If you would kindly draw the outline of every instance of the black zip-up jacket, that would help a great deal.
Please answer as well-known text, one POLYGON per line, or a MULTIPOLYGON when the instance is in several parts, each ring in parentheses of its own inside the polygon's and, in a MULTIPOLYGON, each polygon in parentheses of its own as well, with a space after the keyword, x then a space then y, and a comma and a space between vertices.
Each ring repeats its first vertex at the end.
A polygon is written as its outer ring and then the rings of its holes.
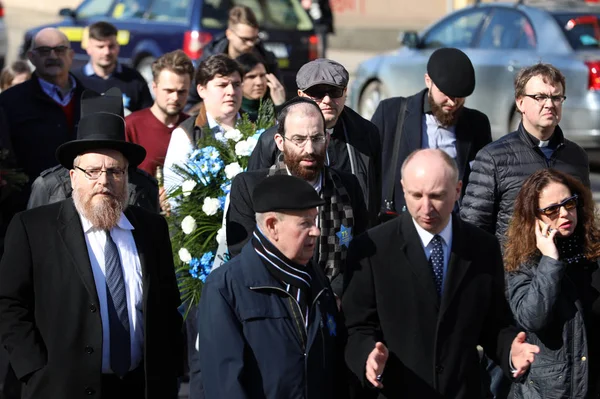
POLYGON ((557 148, 548 160, 538 146, 539 142, 524 130, 522 123, 517 130, 482 148, 477 154, 472 166, 469 181, 463 201, 460 213, 461 218, 495 235, 502 244, 513 212, 515 199, 525 180, 536 171, 543 168, 553 168, 569 174, 579 179, 586 187, 590 187, 588 155, 580 146, 565 138, 561 129, 557 126, 551 140, 557 140, 557 148))

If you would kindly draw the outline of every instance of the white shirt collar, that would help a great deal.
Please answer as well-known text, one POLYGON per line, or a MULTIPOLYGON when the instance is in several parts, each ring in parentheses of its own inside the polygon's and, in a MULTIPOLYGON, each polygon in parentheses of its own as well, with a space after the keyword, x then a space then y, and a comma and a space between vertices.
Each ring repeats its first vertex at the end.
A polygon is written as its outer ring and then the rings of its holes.
MULTIPOLYGON (((427 231, 420 226, 418 224, 413 218, 412 220, 423 245, 423 247, 427 247, 435 235, 427 231)), ((445 244, 448 245, 452 242, 452 215, 451 213, 448 223, 444 228, 438 235, 441 236, 445 244)))
POLYGON ((546 141, 540 140, 539 143, 538 147, 547 147, 549 145, 550 141, 551 140, 544 140, 546 141))
MULTIPOLYGON (((117 227, 124 230, 134 230, 133 226, 123 213, 121 213, 121 216, 117 224, 117 227)), ((90 221, 86 218, 83 215, 79 214, 81 221, 84 233, 88 233, 90 231, 95 229, 98 230, 98 229, 94 227, 90 221)))
MULTIPOLYGON (((321 173, 318 178, 314 181, 307 181, 308 183, 312 185, 315 190, 319 193, 321 192, 322 186, 323 177, 323 173, 321 173)), ((288 174, 288 175, 292 176, 292 175, 289 169, 286 164, 286 170, 288 174)))
MULTIPOLYGON (((214 118, 207 112, 206 111, 207 122, 210 129, 217 127, 223 131, 224 131, 224 128, 217 122, 215 118, 214 118)), ((239 112, 236 116, 236 120, 240 118, 239 112)))

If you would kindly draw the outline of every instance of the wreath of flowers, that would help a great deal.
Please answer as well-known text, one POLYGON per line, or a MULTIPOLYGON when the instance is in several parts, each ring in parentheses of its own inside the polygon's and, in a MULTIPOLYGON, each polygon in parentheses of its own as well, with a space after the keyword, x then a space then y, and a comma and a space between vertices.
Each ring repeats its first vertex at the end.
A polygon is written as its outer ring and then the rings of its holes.
POLYGON ((191 153, 185 165, 177 166, 173 169, 183 180, 181 185, 171 190, 168 196, 176 200, 178 208, 168 217, 177 278, 183 303, 187 304, 187 310, 198 304, 204 282, 214 265, 219 265, 230 259, 227 251, 224 215, 233 177, 246 170, 249 158, 257 143, 260 135, 267 129, 274 125, 274 115, 272 103, 268 100, 260 105, 257 122, 251 122, 246 113, 239 118, 233 130, 223 133, 207 134, 197 142, 196 150, 191 153))

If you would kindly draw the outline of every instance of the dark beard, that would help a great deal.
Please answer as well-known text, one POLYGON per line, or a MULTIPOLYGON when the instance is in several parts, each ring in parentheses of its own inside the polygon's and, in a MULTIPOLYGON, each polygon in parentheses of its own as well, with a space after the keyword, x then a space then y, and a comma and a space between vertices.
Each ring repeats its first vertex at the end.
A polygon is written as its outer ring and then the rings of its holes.
POLYGON ((428 101, 433 115, 437 120, 441 126, 447 128, 456 124, 463 110, 463 105, 459 106, 454 112, 450 113, 446 113, 442 108, 442 107, 435 103, 430 92, 428 95, 428 101))
POLYGON ((315 153, 311 155, 296 155, 289 152, 284 147, 284 161, 291 174, 307 181, 314 181, 319 175, 324 167, 325 151, 321 154, 315 153), (300 163, 303 160, 310 160, 316 162, 314 166, 308 167, 301 166, 300 163))
POLYGON ((93 195, 87 196, 82 192, 81 188, 74 189, 72 195, 76 209, 83 216, 96 228, 103 230, 109 230, 118 225, 122 212, 127 208, 128 202, 128 187, 126 183, 125 188, 120 196, 113 192, 110 196, 101 199, 100 203, 92 204, 93 195))

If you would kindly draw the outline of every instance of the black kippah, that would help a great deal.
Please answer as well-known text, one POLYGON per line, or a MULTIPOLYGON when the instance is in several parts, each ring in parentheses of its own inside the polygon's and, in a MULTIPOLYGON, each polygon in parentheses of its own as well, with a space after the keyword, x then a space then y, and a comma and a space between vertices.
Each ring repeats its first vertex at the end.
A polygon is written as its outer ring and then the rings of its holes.
POLYGON ((475 74, 473 66, 470 60, 466 54, 460 50, 455 48, 441 48, 432 53, 427 64, 427 73, 433 82, 441 92, 448 96, 462 98, 470 96, 473 92, 475 87, 475 74))
POLYGON ((292 210, 302 210, 322 206, 324 202, 317 193, 313 186, 304 180, 295 176, 285 175, 275 175, 264 178, 253 190, 252 199, 255 212, 262 213, 271 211, 292 210))

